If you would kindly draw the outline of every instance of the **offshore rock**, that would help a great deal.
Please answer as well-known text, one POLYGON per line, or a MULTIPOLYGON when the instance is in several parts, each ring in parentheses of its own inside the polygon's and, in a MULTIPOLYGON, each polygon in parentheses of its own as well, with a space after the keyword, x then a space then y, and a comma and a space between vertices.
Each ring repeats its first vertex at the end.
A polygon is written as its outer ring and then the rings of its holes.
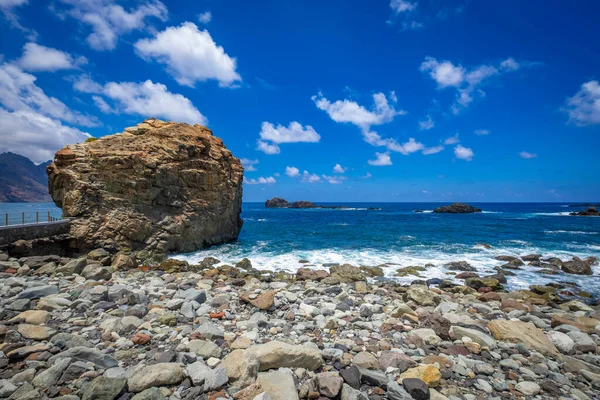
POLYGON ((47 168, 50 194, 57 205, 62 208, 64 216, 71 218, 71 235, 77 239, 76 247, 80 250, 103 248, 111 250, 147 250, 152 253, 185 252, 237 239, 242 226, 241 212, 243 167, 240 162, 207 127, 149 119, 134 127, 126 128, 124 132, 79 144, 69 145, 57 152, 53 163, 47 168))
POLYGON ((475 213, 482 212, 482 210, 478 208, 465 204, 459 203, 455 203, 448 206, 444 206, 434 209, 433 213, 475 213))
POLYGON ((270 208, 286 208, 290 206, 290 203, 286 200, 281 198, 275 197, 271 199, 270 199, 265 202, 265 207, 270 208))

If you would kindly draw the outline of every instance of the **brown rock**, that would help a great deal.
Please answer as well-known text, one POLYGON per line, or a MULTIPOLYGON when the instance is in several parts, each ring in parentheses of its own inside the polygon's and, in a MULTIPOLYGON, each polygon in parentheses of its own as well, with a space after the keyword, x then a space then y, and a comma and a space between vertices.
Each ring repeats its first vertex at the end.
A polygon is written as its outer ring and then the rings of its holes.
POLYGON ((192 251, 210 245, 236 240, 242 226, 241 211, 243 166, 208 128, 202 126, 148 119, 137 126, 125 129, 123 133, 103 137, 97 140, 68 146, 57 152, 53 163, 47 168, 50 194, 65 216, 72 218, 71 233, 77 240, 77 246, 81 251, 101 247, 113 250, 147 250, 160 253, 192 251))
POLYGON ((488 292, 490 293, 486 293, 478 297, 478 300, 483 302, 494 301, 501 301, 501 298, 499 294, 495 292, 488 292))
POLYGON ((567 324, 576 327, 582 331, 586 333, 592 333, 595 331, 595 327, 600 324, 600 320, 595 319, 581 316, 577 317, 572 316, 567 314, 556 314, 552 316, 551 323, 551 327, 555 328, 560 325, 567 324))
POLYGON ((556 348, 540 328, 539 330, 534 324, 520 321, 511 321, 502 319, 498 319, 488 322, 488 328, 496 340, 506 341, 514 343, 522 343, 528 348, 539 352, 545 355, 557 357, 561 356, 556 348))
POLYGON ((503 301, 502 300, 501 307, 500 305, 501 310, 507 313, 512 312, 510 311, 518 310, 527 311, 527 312, 531 311, 531 307, 527 306, 527 305, 517 301, 513 299, 507 299, 503 301))
POLYGON ((422 363, 427 364, 436 364, 438 365, 440 370, 442 371, 451 370, 451 369, 454 365, 453 361, 446 357, 439 355, 429 355, 422 360, 422 363))
POLYGON ((245 302, 249 303, 258 308, 262 310, 267 310, 272 307, 274 302, 274 298, 277 292, 273 290, 268 291, 261 294, 257 297, 253 299, 250 298, 250 293, 245 292, 240 294, 240 299, 245 302))
POLYGON ((329 276, 328 272, 324 270, 313 270, 306 268, 299 268, 296 275, 296 280, 300 280, 319 281, 329 276))
POLYGON ((149 335, 142 333, 138 333, 131 339, 134 344, 139 345, 143 345, 147 344, 151 341, 151 337, 149 335))

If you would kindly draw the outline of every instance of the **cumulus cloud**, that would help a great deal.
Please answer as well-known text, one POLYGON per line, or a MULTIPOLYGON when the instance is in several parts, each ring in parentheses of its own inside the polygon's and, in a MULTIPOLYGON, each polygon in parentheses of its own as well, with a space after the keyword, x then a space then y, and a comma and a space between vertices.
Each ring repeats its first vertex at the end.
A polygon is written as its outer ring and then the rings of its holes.
POLYGON ((250 172, 255 171, 258 169, 254 166, 260 162, 257 159, 253 160, 245 158, 243 158, 240 160, 245 170, 245 171, 250 172))
POLYGON ((46 47, 29 41, 23 48, 23 54, 17 62, 18 65, 25 70, 33 72, 40 71, 49 71, 53 72, 58 70, 69 69, 74 69, 88 62, 85 57, 75 57, 65 52, 52 48, 46 47))
POLYGON ((200 31, 194 23, 186 22, 178 27, 168 27, 164 31, 157 33, 155 37, 150 39, 142 39, 135 43, 135 48, 138 55, 147 60, 154 60, 161 64, 166 65, 167 71, 181 85, 192 87, 198 82, 203 82, 209 80, 217 80, 222 87, 229 87, 242 80, 236 69, 237 65, 236 59, 228 55, 222 46, 217 45, 207 30, 200 31))
POLYGON ((294 167, 287 166, 285 172, 287 176, 292 177, 296 177, 300 175, 300 172, 298 168, 294 167))
POLYGON ((457 159, 462 159, 467 161, 471 161, 474 155, 474 152, 469 148, 464 147, 461 145, 459 145, 454 148, 454 153, 457 159))
POLYGON ((409 138, 409 141, 402 144, 392 143, 388 143, 388 149, 394 151, 399 152, 404 155, 408 155, 412 153, 417 152, 424 149, 426 147, 422 143, 416 142, 414 138, 409 138))
POLYGON ((580 89, 574 96, 567 99, 563 111, 566 112, 569 118, 569 122, 578 126, 582 126, 600 124, 600 83, 596 80, 591 80, 581 85, 580 89))
POLYGON ((483 129, 479 129, 474 131, 474 133, 477 135, 488 135, 490 133, 489 130, 483 129))
POLYGON ((65 122, 85 126, 95 126, 99 124, 96 119, 72 110, 56 98, 47 96, 42 89, 35 84, 36 77, 21 70, 18 66, 11 64, 1 64, 0 69, 0 122, 0 153, 9 151, 29 157, 33 162, 40 163, 52 159, 55 152, 67 144, 80 142, 85 140, 91 135, 76 128, 65 125, 65 122))
MULTIPOLYGON (((360 128, 363 136, 364 141, 374 146, 388 146, 388 144, 395 144, 394 140, 382 138, 378 133, 371 130, 371 126, 376 125, 381 125, 392 121, 396 116, 406 114, 406 111, 394 107, 383 93, 377 93, 373 95, 374 104, 372 108, 368 109, 355 101, 347 99, 331 102, 320 93, 311 97, 317 107, 326 112, 333 121, 340 123, 350 123, 360 128)), ((393 91, 390 95, 390 99, 394 104, 397 99, 393 91)))
POLYGON ((456 144, 460 142, 459 135, 457 132, 455 135, 448 138, 444 140, 444 144, 447 145, 451 145, 456 144))
POLYGON ((525 159, 529 159, 536 158, 538 155, 534 153, 532 153, 525 151, 523 151, 519 153, 520 157, 525 159))
POLYGON ((377 159, 373 160, 368 160, 368 164, 374 166, 387 166, 392 165, 392 162, 390 157, 389 152, 381 153, 376 152, 375 154, 377 159))
POLYGON ((333 171, 335 173, 342 174, 348 169, 343 167, 342 167, 339 163, 334 166, 333 171))
POLYGON ((361 179, 368 179, 372 178, 372 174, 369 172, 368 172, 363 176, 362 175, 361 179))
POLYGON ((121 36, 132 32, 147 29, 146 20, 153 18, 163 21, 167 21, 168 13, 167 7, 161 2, 157 0, 145 1, 136 8, 131 8, 127 10, 122 6, 117 4, 115 0, 59 0, 62 7, 58 6, 54 8, 59 17, 72 17, 91 29, 91 33, 87 36, 86 41, 93 49, 101 51, 115 49, 118 41, 121 36))
POLYGON ((374 125, 380 125, 392 121, 395 116, 405 114, 405 110, 397 110, 392 106, 390 106, 389 101, 383 93, 377 93, 373 95, 374 105, 370 111, 356 102, 348 99, 332 102, 325 98, 321 92, 317 95, 311 97, 320 110, 326 111, 330 118, 336 122, 347 123, 351 123, 361 128, 366 129, 374 125))
POLYGON ((72 124, 84 126, 97 126, 101 123, 94 117, 91 117, 72 110, 62 102, 56 98, 47 96, 42 89, 35 84, 36 77, 20 69, 16 64, 4 64, 0 65, 0 102, 7 109, 11 111, 33 110, 43 115, 64 121, 72 124))
POLYGON ((198 21, 203 24, 208 24, 212 19, 212 14, 209 10, 205 12, 198 15, 198 21))
POLYGON ((455 64, 450 61, 440 61, 432 57, 426 57, 420 68, 421 71, 426 73, 436 82, 439 89, 450 88, 456 88, 456 99, 451 108, 453 113, 457 114, 470 105, 475 97, 485 97, 485 92, 480 88, 491 77, 518 70, 524 65, 529 67, 536 64, 527 62, 522 65, 517 62, 512 58, 505 59, 497 65, 482 65, 469 69, 459 64, 455 64))
POLYGON ((276 179, 273 177, 260 177, 256 179, 248 179, 244 176, 243 182, 246 184, 252 185, 259 184, 272 184, 276 183, 276 179))
POLYGON ((417 3, 412 3, 408 1, 404 0, 391 0, 390 4, 390 8, 396 13, 400 13, 412 11, 413 10, 417 7, 417 3))
POLYGON ((257 149, 267 154, 276 154, 280 153, 280 149, 278 145, 284 143, 316 143, 320 141, 320 135, 316 132, 312 126, 307 125, 304 127, 298 122, 294 121, 290 123, 288 127, 280 125, 275 126, 271 123, 266 121, 262 123, 261 130, 259 134, 258 145, 257 149))
POLYGON ((306 170, 303 171, 301 182, 308 183, 317 183, 321 181, 321 177, 316 174, 312 173, 310 173, 306 170))
POLYGON ((427 115, 426 119, 419 121, 419 126, 420 130, 429 130, 433 128, 435 124, 430 115, 427 115))
POLYGON ((347 179, 345 176, 330 176, 323 174, 322 176, 324 180, 331 184, 339 184, 343 183, 343 181, 347 179))
POLYGON ((82 77, 74 83, 74 89, 83 92, 105 96, 94 99, 97 106, 105 113, 119 113, 139 115, 145 117, 160 117, 179 122, 206 125, 208 121, 193 104, 190 100, 182 95, 170 92, 164 84, 155 83, 150 80, 143 82, 109 82, 103 85, 98 84, 87 77, 82 77), (115 105, 110 106, 104 98, 109 98, 115 105))

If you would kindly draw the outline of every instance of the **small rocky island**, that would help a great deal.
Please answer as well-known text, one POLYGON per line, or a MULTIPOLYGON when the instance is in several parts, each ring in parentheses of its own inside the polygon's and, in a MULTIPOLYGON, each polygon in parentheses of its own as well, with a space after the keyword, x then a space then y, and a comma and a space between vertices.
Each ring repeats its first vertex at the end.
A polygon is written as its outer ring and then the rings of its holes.
POLYGON ((600 216, 600 213, 596 207, 590 207, 585 210, 580 211, 576 212, 572 212, 568 215, 575 216, 600 216))
MULTIPOLYGON (((317 205, 312 202, 308 201, 297 201, 291 203, 283 198, 275 197, 270 199, 265 202, 265 208, 282 208, 305 209, 316 209, 314 208, 323 209, 347 209, 350 207, 338 205, 330 206, 317 205)), ((369 207, 368 210, 380 210, 379 208, 369 207)))
POLYGON ((474 213, 478 213, 482 212, 482 210, 467 204, 459 203, 454 203, 454 204, 433 209, 433 213, 446 213, 459 214, 474 213))

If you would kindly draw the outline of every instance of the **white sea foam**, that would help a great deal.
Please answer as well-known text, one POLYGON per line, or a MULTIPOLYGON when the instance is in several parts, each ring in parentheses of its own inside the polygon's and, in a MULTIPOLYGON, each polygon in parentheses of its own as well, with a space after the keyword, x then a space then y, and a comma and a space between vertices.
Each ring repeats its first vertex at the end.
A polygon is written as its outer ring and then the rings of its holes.
MULTIPOLYGON (((600 256, 600 246, 591 245, 575 247, 568 250, 549 251, 521 241, 507 241, 504 247, 483 248, 457 244, 434 246, 415 246, 399 251, 383 251, 367 248, 358 250, 327 248, 315 250, 293 250, 284 253, 269 251, 269 241, 259 241, 248 250, 235 243, 174 257, 194 264, 209 256, 219 259, 224 264, 233 264, 245 257, 249 258, 256 269, 276 271, 281 270, 292 272, 308 265, 298 263, 299 260, 308 260, 311 266, 322 269, 324 264, 346 263, 358 266, 362 265, 381 266, 386 276, 402 282, 410 282, 419 278, 414 276, 402 277, 394 277, 397 269, 410 266, 434 264, 419 274, 424 278, 437 278, 452 279, 445 265, 453 261, 468 261, 481 275, 497 273, 493 268, 505 264, 493 258, 499 255, 520 255, 540 253, 548 257, 556 257, 567 260, 574 256, 584 257, 591 256, 600 256)), ((537 268, 526 266, 514 271, 517 275, 508 277, 508 288, 513 289, 525 288, 532 284, 542 284, 564 280, 575 281, 585 290, 597 291, 597 284, 588 277, 569 275, 544 276, 536 273, 537 268)), ((600 266, 593 266, 595 276, 600 273, 600 266)))
POLYGON ((570 212, 555 212, 553 213, 533 213, 530 215, 539 216, 569 216, 570 214, 570 212))
POLYGON ((258 222, 266 222, 269 220, 265 219, 258 219, 258 222))
POLYGON ((596 232, 577 231, 559 230, 547 230, 543 233, 550 234, 565 234, 584 235, 597 235, 600 233, 596 232))

